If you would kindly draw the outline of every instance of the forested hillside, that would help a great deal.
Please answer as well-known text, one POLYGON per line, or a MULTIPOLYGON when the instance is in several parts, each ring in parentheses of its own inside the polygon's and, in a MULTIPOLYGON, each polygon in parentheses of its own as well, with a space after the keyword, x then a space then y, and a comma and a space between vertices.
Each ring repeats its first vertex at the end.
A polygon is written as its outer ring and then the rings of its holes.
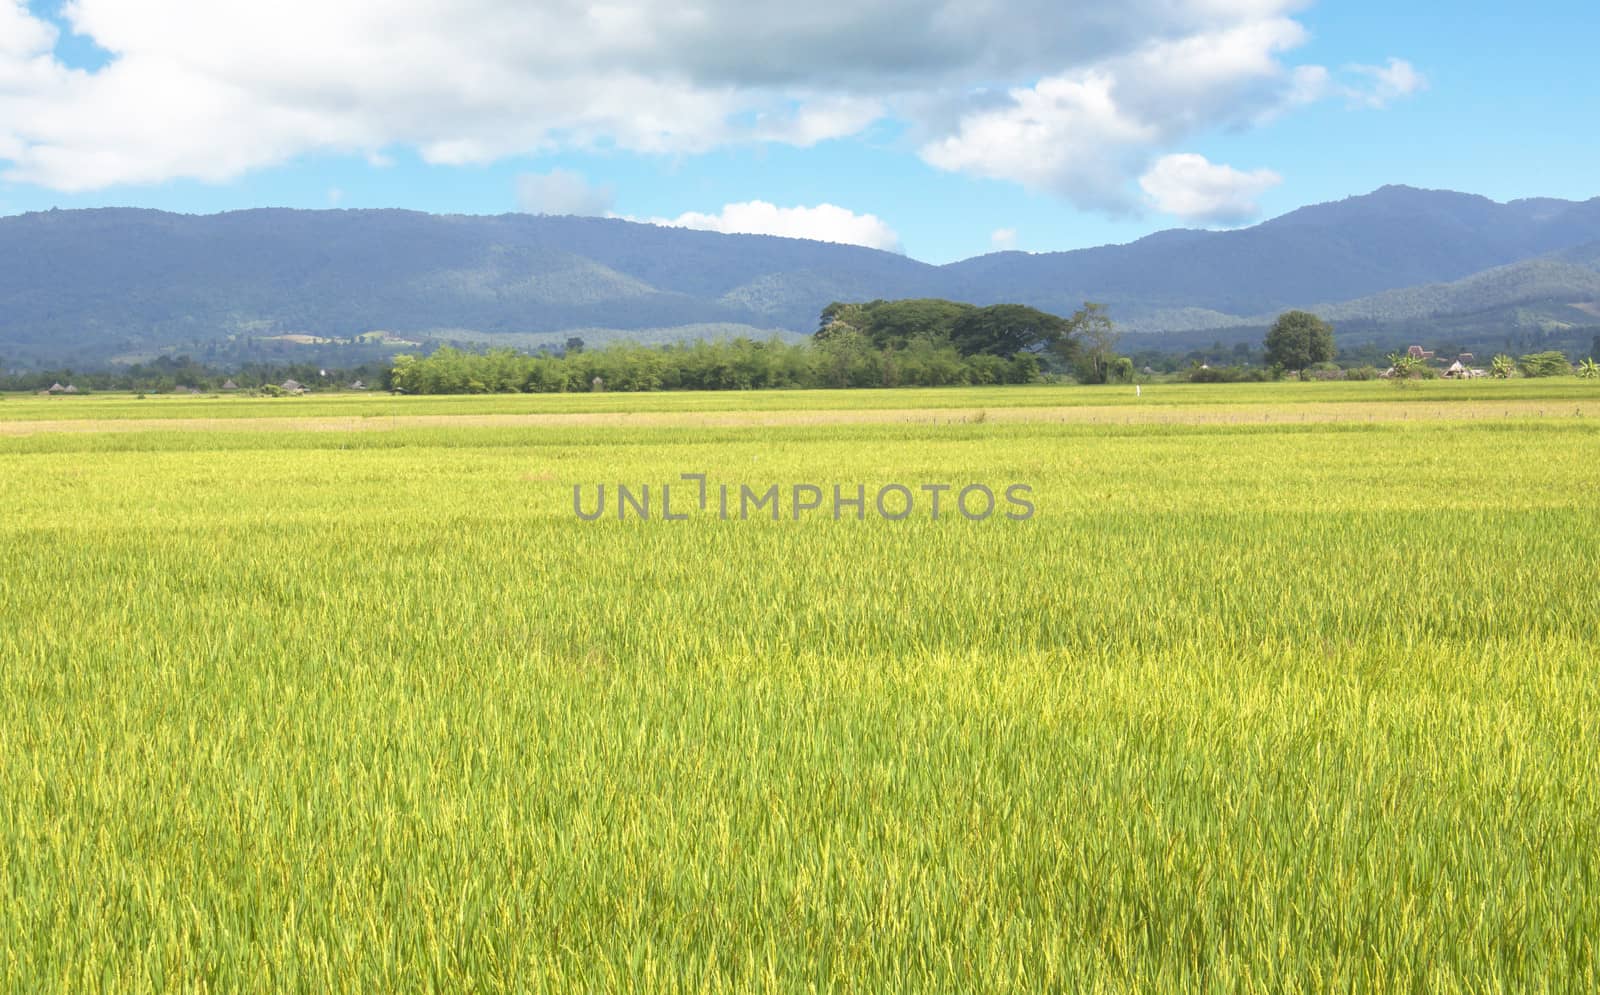
POLYGON ((978 304, 1015 303, 1068 314, 1089 300, 1103 302, 1118 326, 1148 342, 1179 342, 1227 328, 1257 329, 1286 307, 1317 307, 1350 330, 1379 336, 1414 334, 1419 323, 1443 336, 1463 328, 1558 336, 1600 317, 1595 258, 1600 246, 1600 200, 1495 202, 1465 194, 1387 187, 1372 194, 1308 208, 1236 232, 1167 231, 1125 245, 1050 254, 998 253, 940 267, 866 248, 800 240, 664 228, 611 219, 529 216, 436 216, 404 211, 247 211, 201 217, 122 209, 47 212, 0 218, 0 358, 9 364, 133 362, 182 351, 214 362, 310 358, 349 363, 443 342, 531 347, 578 337, 592 343, 623 337, 646 341, 808 334, 828 302, 937 297, 978 304))

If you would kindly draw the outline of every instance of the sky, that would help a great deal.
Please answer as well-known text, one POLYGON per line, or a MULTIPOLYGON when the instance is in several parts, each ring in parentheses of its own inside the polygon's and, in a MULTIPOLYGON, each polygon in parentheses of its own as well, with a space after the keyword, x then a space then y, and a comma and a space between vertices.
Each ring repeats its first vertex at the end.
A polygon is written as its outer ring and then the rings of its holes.
POLYGON ((1600 76, 1588 65, 1600 18, 1595 1, 1254 0, 718 0, 0 0, 0 215, 60 207, 136 206, 198 214, 256 207, 403 208, 447 214, 580 214, 856 243, 941 263, 999 250, 1054 251, 1131 240, 1168 227, 1230 228, 1393 183, 1482 194, 1500 201, 1536 195, 1580 200, 1600 195, 1600 76))

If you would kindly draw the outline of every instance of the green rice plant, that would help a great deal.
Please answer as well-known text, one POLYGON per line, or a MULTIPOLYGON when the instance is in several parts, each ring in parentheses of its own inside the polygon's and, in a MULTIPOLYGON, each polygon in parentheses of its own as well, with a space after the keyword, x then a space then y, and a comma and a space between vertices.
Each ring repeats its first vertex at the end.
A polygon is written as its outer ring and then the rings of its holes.
POLYGON ((321 419, 349 414, 366 429, 286 423, 250 399, 81 399, 68 417, 44 398, 7 401, 0 462, 0 989, 17 991, 298 990, 389 991, 1590 991, 1600 988, 1600 638, 1595 629, 1600 430, 1582 384, 1521 381, 1422 384, 1404 395, 1362 382, 1182 388, 1180 398, 1044 388, 802 394, 289 399, 321 419), (579 521, 572 488, 679 482, 700 472, 714 485, 1029 483, 1038 508, 1031 520, 803 516, 579 521), (484 418, 531 411, 608 420, 501 423, 484 418))

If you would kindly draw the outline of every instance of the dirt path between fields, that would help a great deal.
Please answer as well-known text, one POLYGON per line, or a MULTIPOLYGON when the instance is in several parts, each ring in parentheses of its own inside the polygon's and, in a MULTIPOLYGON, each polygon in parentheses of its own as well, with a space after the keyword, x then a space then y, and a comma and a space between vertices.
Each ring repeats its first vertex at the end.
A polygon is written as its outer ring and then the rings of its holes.
POLYGON ((1439 404, 1410 402, 1378 403, 1323 403, 1267 408, 1258 405, 1185 407, 1124 405, 972 409, 956 408, 677 412, 631 412, 311 417, 100 419, 27 421, 0 421, 0 436, 15 437, 49 434, 176 432, 372 432, 428 428, 693 428, 908 424, 1038 423, 1042 424, 1161 425, 1267 424, 1460 421, 1487 421, 1512 418, 1600 418, 1600 401, 1465 401, 1439 404))

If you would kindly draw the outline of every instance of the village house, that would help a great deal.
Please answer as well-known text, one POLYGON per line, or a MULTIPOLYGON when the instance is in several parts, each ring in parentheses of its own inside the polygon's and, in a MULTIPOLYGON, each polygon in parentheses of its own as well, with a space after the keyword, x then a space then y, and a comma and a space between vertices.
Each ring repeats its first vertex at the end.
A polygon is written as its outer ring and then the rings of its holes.
POLYGON ((1483 369, 1470 367, 1465 364, 1459 359, 1443 372, 1442 377, 1450 379, 1468 379, 1486 377, 1489 371, 1483 369))

